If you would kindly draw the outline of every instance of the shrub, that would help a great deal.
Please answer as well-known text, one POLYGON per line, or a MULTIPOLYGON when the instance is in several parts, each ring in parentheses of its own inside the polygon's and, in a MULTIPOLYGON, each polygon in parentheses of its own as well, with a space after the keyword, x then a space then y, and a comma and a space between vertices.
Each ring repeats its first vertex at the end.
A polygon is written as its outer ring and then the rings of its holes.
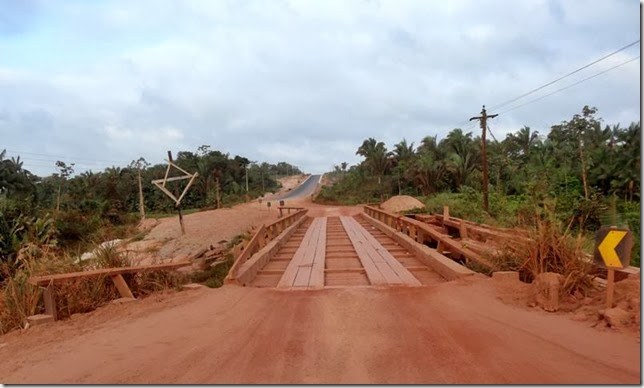
POLYGON ((579 291, 585 294, 592 286, 591 278, 588 276, 593 269, 593 265, 586 252, 589 242, 581 234, 576 237, 572 236, 567 228, 564 230, 560 222, 555 218, 554 213, 550 212, 546 218, 538 220, 534 228, 530 228, 529 242, 520 242, 514 241, 503 246, 500 255, 488 257, 495 263, 499 270, 518 271, 522 280, 529 282, 535 279, 538 274, 546 272, 555 272, 564 276, 564 283, 561 289, 562 294, 569 294, 579 291))
POLYGON ((232 253, 227 253, 225 257, 225 261, 212 267, 210 267, 204 271, 193 273, 191 277, 193 282, 202 283, 211 288, 217 288, 222 286, 225 278, 227 275, 234 262, 234 259, 232 253))

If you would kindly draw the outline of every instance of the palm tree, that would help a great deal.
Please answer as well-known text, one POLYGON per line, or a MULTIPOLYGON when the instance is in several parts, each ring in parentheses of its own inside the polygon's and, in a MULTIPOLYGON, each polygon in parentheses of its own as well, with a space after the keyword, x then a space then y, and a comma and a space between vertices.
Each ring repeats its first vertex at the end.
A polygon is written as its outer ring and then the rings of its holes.
POLYGON ((413 143, 408 144, 405 138, 400 143, 395 144, 393 154, 393 160, 395 164, 394 171, 395 175, 397 179, 398 187, 398 195, 402 194, 402 187, 401 182, 413 161, 415 154, 413 143))
POLYGON ((447 151, 446 161, 448 170, 452 173, 455 189, 468 182, 469 175, 479 166, 479 159, 480 151, 478 147, 478 141, 472 138, 472 132, 465 134, 458 128, 451 131, 446 138, 441 141, 438 147, 447 151))
POLYGON ((365 162, 372 174, 378 177, 378 184, 381 184, 381 177, 385 174, 391 163, 390 154, 387 150, 384 142, 377 142, 374 138, 369 138, 363 142, 363 143, 357 150, 356 154, 365 157, 365 162))
POLYGON ((425 151, 419 152, 412 169, 413 179, 421 190, 424 195, 428 195, 436 191, 439 183, 447 170, 445 161, 437 156, 437 153, 427 150, 423 150, 425 151))

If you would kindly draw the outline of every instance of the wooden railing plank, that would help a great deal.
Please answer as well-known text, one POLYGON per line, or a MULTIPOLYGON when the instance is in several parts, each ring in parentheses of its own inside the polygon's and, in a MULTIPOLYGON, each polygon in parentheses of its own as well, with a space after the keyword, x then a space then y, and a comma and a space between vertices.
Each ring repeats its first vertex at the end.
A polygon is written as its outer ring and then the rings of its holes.
POLYGON ((305 215, 307 211, 306 209, 302 209, 294 213, 283 217, 267 225, 262 225, 259 229, 253 236, 240 255, 236 257, 227 277, 227 281, 234 281, 238 272, 244 263, 249 260, 252 256, 274 239, 284 230, 305 215))
POLYGON ((429 225, 419 221, 387 212, 383 210, 365 206, 364 209, 367 215, 378 220, 387 219, 395 220, 397 226, 395 229, 399 231, 402 229, 398 226, 403 224, 416 226, 417 229, 422 229, 425 234, 435 241, 439 242, 439 252, 443 250, 462 255, 469 260, 473 260, 489 268, 494 268, 494 266, 490 261, 473 251, 463 246, 460 242, 453 239, 449 236, 435 230, 429 225))
POLYGON ((96 270, 68 273, 48 275, 30 277, 28 281, 30 284, 42 286, 64 282, 82 278, 95 277, 103 275, 110 276, 127 273, 131 273, 179 268, 185 266, 191 265, 191 262, 181 262, 179 263, 168 263, 152 265, 128 267, 108 268, 96 270))

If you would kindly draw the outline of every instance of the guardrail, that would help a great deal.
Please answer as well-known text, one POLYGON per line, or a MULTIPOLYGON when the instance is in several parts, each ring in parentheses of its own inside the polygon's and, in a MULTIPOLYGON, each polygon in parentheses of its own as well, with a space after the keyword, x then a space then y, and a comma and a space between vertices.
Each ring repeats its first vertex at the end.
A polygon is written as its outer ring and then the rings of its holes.
POLYGON ((236 257, 235 261, 230 270, 226 280, 231 281, 235 280, 240 267, 252 257, 256 253, 263 248, 270 242, 283 232, 287 228, 304 216, 309 211, 303 208, 294 213, 283 217, 267 225, 262 225, 254 234, 249 242, 245 246, 242 252, 236 257))
POLYGON ((304 209, 303 207, 298 207, 284 206, 280 206, 278 207, 279 213, 279 217, 283 217, 283 210, 287 210, 287 211, 289 215, 291 214, 291 210, 295 210, 296 211, 304 209))
POLYGON ((436 250, 440 253, 449 252, 453 254, 461 255, 467 259, 475 261, 489 268, 495 268, 492 263, 467 247, 462 243, 453 239, 448 235, 432 228, 428 225, 420 221, 369 206, 364 206, 364 213, 371 217, 408 236, 417 242, 423 244, 428 240, 437 242, 437 246, 436 250))
POLYGON ((111 278, 119 293, 124 298, 135 298, 121 274, 146 272, 160 270, 169 270, 191 265, 191 262, 182 262, 178 263, 169 263, 153 265, 130 267, 107 268, 96 270, 67 273, 29 277, 28 283, 45 288, 43 294, 45 310, 45 314, 52 317, 50 319, 57 320, 57 315, 56 302, 54 292, 54 285, 78 279, 85 278, 108 276, 111 278))

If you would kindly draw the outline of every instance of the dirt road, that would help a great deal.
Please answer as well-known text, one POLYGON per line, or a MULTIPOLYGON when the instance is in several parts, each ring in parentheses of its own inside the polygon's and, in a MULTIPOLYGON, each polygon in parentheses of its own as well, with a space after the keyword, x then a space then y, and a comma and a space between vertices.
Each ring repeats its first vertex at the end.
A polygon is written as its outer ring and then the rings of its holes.
POLYGON ((494 295, 489 279, 471 279, 429 287, 377 289, 372 288, 330 289, 315 291, 282 291, 228 286, 218 289, 202 289, 152 297, 123 305, 112 305, 72 319, 0 337, 0 382, 8 383, 518 383, 640 383, 640 347, 635 338, 613 332, 601 332, 562 316, 525 310, 503 304, 494 295))

